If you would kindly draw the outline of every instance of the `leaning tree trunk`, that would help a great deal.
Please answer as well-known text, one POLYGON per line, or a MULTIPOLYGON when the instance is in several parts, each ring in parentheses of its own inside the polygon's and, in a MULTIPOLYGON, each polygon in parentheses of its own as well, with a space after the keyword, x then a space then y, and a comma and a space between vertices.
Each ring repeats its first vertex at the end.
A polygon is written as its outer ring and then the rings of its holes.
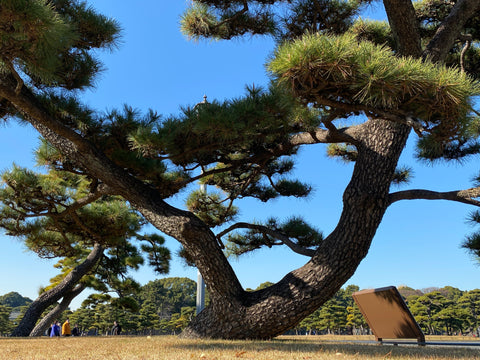
POLYGON ((34 328, 29 335, 30 337, 40 336, 44 335, 46 331, 53 322, 55 320, 59 318, 62 313, 66 310, 74 298, 78 296, 86 287, 84 283, 79 284, 73 289, 64 295, 61 302, 50 311, 34 328))
POLYGON ((405 145, 409 132, 409 127, 380 120, 369 120, 364 127, 364 132, 357 146, 358 155, 351 181, 343 194, 343 210, 337 227, 323 242, 314 256, 306 265, 288 274, 279 282, 269 288, 235 297, 213 298, 212 304, 199 314, 185 330, 183 336, 192 337, 237 338, 270 338, 280 334, 291 328, 333 296, 336 291, 352 276, 362 259, 366 256, 372 240, 388 205, 389 188, 400 155, 405 145))
POLYGON ((11 336, 29 336, 34 328, 36 323, 42 314, 47 308, 55 303, 67 294, 71 292, 74 287, 84 275, 88 273, 97 263, 103 254, 103 247, 96 243, 95 246, 87 257, 84 262, 77 266, 57 285, 53 288, 43 293, 34 301, 29 306, 18 326, 12 332, 11 336))

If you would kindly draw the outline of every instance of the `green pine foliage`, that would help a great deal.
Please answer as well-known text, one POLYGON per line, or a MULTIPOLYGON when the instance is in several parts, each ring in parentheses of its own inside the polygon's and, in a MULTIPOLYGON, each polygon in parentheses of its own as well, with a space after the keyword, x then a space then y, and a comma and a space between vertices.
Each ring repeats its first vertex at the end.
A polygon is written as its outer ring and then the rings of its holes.
POLYGON ((6 306, 0 304, 0 336, 4 336, 8 334, 9 334, 13 327, 13 325, 12 321, 10 321, 9 317, 12 311, 11 307, 6 306))
POLYGON ((16 292, 10 292, 8 293, 0 296, 0 305, 3 305, 11 308, 15 308, 28 305, 32 302, 32 300, 16 292))
POLYGON ((263 247, 270 247, 285 245, 285 240, 281 240, 284 236, 297 246, 303 249, 315 249, 323 240, 323 236, 322 232, 306 223, 304 220, 298 217, 293 217, 282 222, 277 219, 273 218, 268 219, 264 224, 260 223, 255 223, 252 227, 242 231, 232 232, 227 235, 227 243, 225 253, 229 256, 239 256, 259 249, 263 247))
POLYGON ((72 256, 78 252, 77 244, 88 247, 97 242, 102 243, 107 246, 114 246, 122 242, 125 237, 134 236, 142 224, 143 220, 127 206, 124 201, 110 197, 106 197, 88 205, 80 208, 76 211, 66 211, 77 200, 87 195, 84 188, 82 192, 82 183, 87 181, 69 173, 63 173, 37 174, 27 169, 14 166, 12 170, 4 173, 2 179, 5 185, 0 190, 0 197, 2 201, 0 208, 0 226, 6 230, 7 234, 22 239, 30 249, 45 257, 72 256))
POLYGON ((348 31, 354 34, 357 39, 363 41, 369 41, 375 44, 380 45, 387 45, 390 49, 395 49, 395 41, 392 34, 387 22, 385 21, 381 21, 365 20, 360 18, 354 22, 348 31))
MULTIPOLYGON (((395 57, 396 43, 388 23, 354 18, 368 1, 339 1, 292 1, 282 7, 282 12, 275 14, 274 36, 281 45, 285 38, 297 43, 299 55, 286 54, 287 62, 292 58, 303 59, 307 62, 292 71, 291 76, 287 75, 284 80, 291 89, 305 101, 328 109, 334 107, 337 112, 343 111, 346 117, 356 110, 374 117, 386 109, 391 113, 403 117, 412 116, 422 122, 423 132, 419 142, 417 157, 430 162, 441 159, 458 160, 477 153, 480 147, 475 140, 478 136, 477 119, 471 112, 471 97, 478 94, 478 85, 470 79, 477 79, 480 73, 480 49, 478 45, 480 38, 480 18, 474 16, 467 22, 464 35, 459 38, 445 60, 445 69, 420 60, 416 62, 395 57), (305 38, 352 34, 351 44, 342 47, 336 36, 330 45, 326 37, 326 47, 346 53, 332 53, 320 46, 319 50, 325 59, 310 59, 314 46, 306 45, 306 52, 302 55, 303 40, 299 39, 306 33, 312 34, 305 38), (364 55, 370 51, 379 52, 372 58, 364 55), (350 61, 343 58, 358 53, 359 59, 352 57, 350 61), (367 41, 376 44, 377 48, 369 49, 367 41), (324 67, 322 74, 318 77, 319 66, 324 67), (339 59, 338 67, 335 71, 335 59, 339 59), (332 80, 336 73, 341 77, 332 80), (313 71, 307 70, 311 64, 313 71), (306 72, 301 74, 302 67, 306 72)), ((455 2, 446 2, 442 0, 423 0, 414 2, 423 45, 430 40, 437 31, 440 23, 451 10, 455 2)), ((194 1, 192 9, 199 5, 205 15, 198 15, 198 19, 216 21, 241 11, 241 3, 226 1, 194 1)), ((184 25, 183 31, 192 37, 219 38, 223 37, 204 27, 203 33, 184 25)), ((239 31, 235 36, 255 33, 254 26, 242 23, 240 18, 235 22, 223 21, 222 25, 246 29, 250 26, 250 31, 239 31)), ((275 1, 262 3, 263 10, 272 14, 275 1)), ((250 9, 259 3, 247 0, 246 4, 250 9)), ((282 49, 295 47, 292 43, 282 45, 282 49)), ((280 78, 284 70, 272 70, 280 78)), ((185 17, 192 11, 187 10, 185 17)))
POLYGON ((297 244, 303 247, 310 248, 314 248, 320 244, 323 240, 323 236, 322 232, 306 223, 302 218, 296 217, 291 217, 284 222, 279 225, 280 231, 288 237, 296 239, 297 244))
MULTIPOLYGON (((480 262, 480 231, 476 231, 467 235, 463 243, 462 242, 462 247, 464 248, 471 254, 480 262)), ((474 211, 469 214, 467 221, 473 226, 478 226, 480 223, 480 211, 474 211)), ((476 179, 477 185, 478 183, 478 179, 476 179)))
POLYGON ((72 28, 59 15, 52 4, 45 0, 8 0, 2 2, 0 20, 2 27, 0 31, 1 51, 1 70, 5 72, 11 71, 14 65, 18 65, 33 76, 41 78, 44 82, 51 83, 57 79, 56 73, 61 63, 58 54, 67 50, 75 40, 76 36, 72 28))
POLYGON ((166 240, 161 236, 157 234, 150 234, 139 237, 144 243, 141 244, 141 248, 142 252, 146 254, 148 262, 155 272, 159 274, 167 274, 170 269, 170 265, 171 255, 169 250, 164 245, 166 240))
POLYGON ((101 65, 89 51, 93 48, 110 48, 114 47, 118 39, 119 26, 116 22, 96 13, 83 2, 71 0, 57 0, 53 1, 39 0, 9 0, 2 2, 0 38, 1 60, 0 69, 5 72, 11 72, 20 82, 20 74, 28 76, 30 85, 41 87, 47 85, 64 87, 68 89, 81 89, 93 85, 95 77, 101 69, 101 65))
POLYGON ((192 191, 189 195, 186 201, 186 205, 189 211, 193 212, 196 215, 211 228, 221 225, 232 220, 238 214, 238 209, 230 203, 223 201, 220 193, 213 193, 211 192, 207 193, 203 191, 192 191))
MULTIPOLYGON (((234 37, 244 35, 248 33, 253 35, 266 34, 273 34, 275 30, 275 24, 273 14, 264 6, 258 6, 252 5, 247 9, 243 3, 234 2, 233 4, 227 4, 227 2, 211 1, 202 1, 195 1, 190 9, 184 13, 181 19, 181 28, 183 33, 193 39, 197 40, 207 36, 212 38, 221 39, 230 39, 234 37), (212 11, 207 5, 213 5, 217 11, 212 11)), ((258 3, 271 3, 271 1, 255 1, 258 3)))
POLYGON ((376 111, 386 111, 404 116, 410 114, 428 124, 429 131, 438 137, 449 139, 456 136, 466 126, 471 109, 471 97, 479 94, 480 86, 465 74, 460 71, 410 58, 397 58, 390 49, 364 41, 359 42, 353 35, 331 36, 314 34, 304 36, 300 39, 280 46, 269 64, 269 69, 281 84, 288 87, 296 96, 316 106, 329 106, 332 102, 337 103, 339 107, 355 105, 363 107, 364 111, 376 117, 376 111))
POLYGON ((296 0, 291 2, 292 4, 287 15, 281 18, 277 27, 277 37, 280 39, 295 39, 307 32, 327 32, 331 34, 341 34, 347 31, 352 25, 354 16, 358 14, 363 5, 370 2, 362 0, 337 0, 331 1, 327 0, 309 1, 296 0), (321 16, 318 15, 320 10, 321 16))
POLYGON ((305 117, 306 112, 295 106, 294 100, 282 91, 273 89, 267 91, 258 87, 248 87, 246 96, 237 99, 225 101, 221 103, 216 101, 200 106, 184 108, 182 117, 171 117, 164 120, 154 128, 146 128, 138 134, 132 134, 130 138, 134 148, 139 150, 144 154, 168 154, 168 159, 177 165, 184 166, 195 164, 205 165, 210 163, 221 162, 225 164, 233 163, 243 159, 238 157, 244 153, 246 157, 263 148, 268 149, 274 148, 292 129, 304 124, 309 125, 315 121, 315 114, 305 117), (296 111, 302 111, 301 115, 296 111))
POLYGON ((183 14, 181 21, 181 28, 183 33, 190 38, 197 40, 202 39, 227 39, 247 35, 269 35, 280 41, 297 37, 306 32, 312 32, 323 31, 333 33, 341 33, 347 30, 352 23, 354 18, 365 5, 369 4, 372 0, 337 0, 333 1, 321 0, 313 2, 300 0, 289 1, 285 6, 284 1, 269 0, 265 1, 252 0, 244 1, 224 1, 194 0, 191 7, 183 14), (281 4, 282 12, 275 11, 274 5, 281 4))
POLYGON ((115 292, 118 296, 111 298, 111 302, 121 307, 134 308, 133 302, 128 298, 138 290, 140 285, 127 275, 142 266, 146 258, 154 271, 160 274, 169 272, 170 251, 164 246, 165 239, 157 234, 139 234, 146 221, 127 203, 118 197, 102 194, 95 196, 98 184, 79 172, 72 171, 54 170, 62 160, 61 154, 44 141, 37 152, 37 160, 39 164, 48 165, 46 173, 41 174, 16 166, 2 174, 3 185, 0 189, 0 226, 7 231, 7 235, 14 236, 25 244, 27 248, 42 257, 59 259, 55 266, 60 272, 50 279, 50 284, 40 291, 48 291, 62 282, 66 276, 87 258, 95 244, 101 244, 104 249, 101 258, 92 270, 84 274, 80 281, 85 286, 102 293, 115 292))
POLYGON ((403 184, 407 184, 411 179, 412 178, 413 170, 411 167, 405 166, 403 166, 396 169, 393 180, 392 179, 392 184, 397 185, 403 184))

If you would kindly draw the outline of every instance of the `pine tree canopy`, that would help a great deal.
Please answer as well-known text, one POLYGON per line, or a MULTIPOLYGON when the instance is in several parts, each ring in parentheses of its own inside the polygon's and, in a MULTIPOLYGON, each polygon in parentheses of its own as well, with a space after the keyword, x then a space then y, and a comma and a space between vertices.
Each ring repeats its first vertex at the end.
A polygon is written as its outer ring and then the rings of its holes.
MULTIPOLYGON (((244 94, 236 98, 185 105, 177 115, 162 115, 154 110, 140 111, 130 105, 102 112, 83 104, 82 91, 92 86, 102 67, 95 55, 98 50, 112 50, 119 41, 120 25, 97 12, 85 2, 74 0, 11 0, 0 3, 0 115, 5 121, 16 120, 31 124, 46 141, 38 153, 40 164, 49 166, 49 173, 39 174, 17 167, 5 173, 0 223, 9 233, 25 240, 33 250, 44 256, 68 257, 59 265, 67 271, 74 265, 76 255, 85 256, 81 249, 99 243, 108 248, 94 281, 110 280, 120 293, 131 294, 136 282, 109 278, 109 272, 122 273, 141 264, 142 254, 157 271, 168 270, 167 252, 159 235, 138 235, 139 227, 147 222, 180 242, 186 259, 198 267, 207 285, 212 303, 187 326, 184 336, 265 339, 283 333, 325 303, 350 278, 369 251, 373 239, 390 205, 403 200, 446 200, 479 207, 480 187, 442 192, 425 189, 392 190, 394 185, 406 185, 412 176, 411 168, 398 163, 410 138, 417 139, 417 158, 432 163, 436 160, 462 160, 480 153, 480 113, 478 109, 480 68, 480 2, 476 0, 382 0, 387 21, 362 20, 362 12, 373 0, 192 0, 181 19, 181 31, 193 40, 225 40, 253 36, 271 37, 275 46, 265 64, 270 78, 266 86, 247 85, 244 94), (262 220, 246 219, 238 207, 241 199, 258 200, 257 205, 285 196, 304 198, 313 192, 312 186, 292 177, 300 148, 316 146, 327 151, 328 156, 352 163, 352 174, 341 197, 341 213, 329 234, 325 234, 294 214, 290 219, 276 219, 269 214, 262 220), (305 265, 286 274, 280 281, 259 291, 245 292, 226 255, 238 255, 280 244, 309 259, 305 265), (183 196, 197 181, 216 190, 193 192, 184 207, 171 205, 173 196, 183 196), (128 239, 142 241, 141 248, 128 239)), ((325 170, 316 158, 309 164, 320 177, 325 170)), ((473 251, 479 247, 474 234, 464 244, 473 251)), ((130 307, 135 305, 128 300, 118 306, 130 307)))
POLYGON ((375 45, 368 41, 359 42, 354 35, 332 36, 316 34, 305 36, 293 42, 280 46, 269 64, 269 70, 277 77, 279 82, 289 87, 295 96, 316 107, 336 108, 344 109, 346 115, 352 112, 361 111, 372 117, 380 117, 386 113, 403 118, 410 116, 419 120, 425 124, 424 131, 430 132, 440 139, 451 139, 464 134, 472 115, 472 97, 480 95, 480 84, 476 82, 465 73, 458 70, 424 62, 420 59, 398 57, 388 48, 375 45))

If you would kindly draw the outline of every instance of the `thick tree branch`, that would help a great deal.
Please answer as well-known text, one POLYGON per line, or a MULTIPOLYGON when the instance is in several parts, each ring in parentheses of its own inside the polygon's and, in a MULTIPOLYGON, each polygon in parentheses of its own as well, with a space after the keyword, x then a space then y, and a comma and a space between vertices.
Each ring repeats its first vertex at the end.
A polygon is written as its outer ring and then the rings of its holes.
MULTIPOLYGON (((328 99, 330 98, 317 97, 316 102, 321 105, 336 109, 336 108, 345 110, 347 112, 364 112, 368 117, 382 119, 396 122, 400 124, 405 124, 413 128, 418 133, 425 131, 425 129, 419 120, 412 121, 411 114, 398 109, 385 110, 359 104, 351 104, 339 101, 328 99)), ((354 143, 355 136, 354 135, 350 141, 335 141, 338 142, 350 142, 354 143)), ((332 140, 336 140, 332 133, 332 140)))
POLYGON ((311 257, 315 254, 315 250, 310 249, 297 245, 286 236, 279 232, 271 229, 262 225, 240 222, 231 226, 218 234, 217 237, 220 240, 221 237, 234 230, 239 229, 249 229, 258 231, 273 237, 279 240, 293 251, 298 254, 306 256, 311 257))
POLYGON ((16 80, 17 82, 15 89, 16 94, 20 94, 21 91, 24 84, 24 81, 15 69, 13 63, 9 60, 4 61, 4 62, 16 80))
POLYGON ((462 72, 465 72, 465 57, 467 52, 471 45, 472 41, 472 37, 469 33, 466 37, 465 35, 464 38, 465 44, 460 54, 460 67, 462 72))
POLYGON ((33 329, 36 322, 44 310, 74 289, 84 275, 86 275, 98 262, 103 255, 104 249, 100 244, 96 243, 90 253, 85 260, 74 268, 71 272, 66 275, 60 283, 53 288, 43 293, 30 305, 20 323, 12 333, 12 336, 28 336, 33 329))
POLYGON ((480 187, 470 188, 471 189, 453 191, 447 192, 439 192, 421 189, 415 189, 403 191, 396 192, 389 195, 389 205, 397 201, 404 200, 445 200, 454 201, 477 206, 480 206, 480 201, 475 199, 480 197, 480 187))
POLYGON ((411 0, 384 0, 384 5, 392 32, 398 47, 398 53, 403 56, 411 56, 417 58, 421 56, 422 52, 421 43, 421 39, 419 31, 419 26, 413 5, 411 0))
POLYGON ((444 61, 448 53, 453 46, 456 39, 460 36, 461 32, 464 27, 466 22, 472 17, 476 15, 480 12, 480 0, 458 0, 454 6, 451 12, 445 19, 439 27, 436 33, 425 49, 423 56, 433 62, 440 62, 444 61))
POLYGON ((244 293, 242 286, 220 248, 214 235, 205 224, 198 219, 194 214, 171 206, 165 202, 164 198, 171 195, 163 193, 131 175, 110 160, 91 143, 80 135, 49 114, 31 91, 24 86, 19 94, 15 94, 16 81, 10 76, 0 76, 0 96, 8 100, 40 133, 44 138, 57 148, 67 157, 77 162, 87 169, 90 175, 101 180, 112 189, 114 193, 122 196, 128 201, 154 226, 166 234, 178 240, 193 257, 200 259, 195 263, 204 277, 213 299, 232 298, 244 293))
POLYGON ((359 126, 353 126, 351 127, 337 129, 333 132, 329 130, 317 129, 316 131, 299 133, 291 136, 289 143, 290 146, 295 146, 312 144, 325 143, 355 143, 355 137, 359 129, 359 126))
POLYGON ((46 331, 50 325, 55 319, 59 318, 62 313, 66 310, 74 298, 80 294, 86 287, 86 284, 80 283, 74 288, 68 292, 64 295, 61 302, 54 307, 35 327, 31 332, 29 336, 33 337, 38 336, 42 336, 46 331))

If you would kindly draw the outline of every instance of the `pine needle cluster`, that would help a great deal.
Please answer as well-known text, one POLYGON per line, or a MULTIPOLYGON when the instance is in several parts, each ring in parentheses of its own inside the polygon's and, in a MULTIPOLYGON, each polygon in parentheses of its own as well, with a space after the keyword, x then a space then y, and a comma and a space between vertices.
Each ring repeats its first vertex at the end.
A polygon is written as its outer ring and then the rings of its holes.
POLYGON ((268 66, 279 82, 292 90, 294 94, 305 102, 319 106, 332 106, 333 101, 339 108, 346 107, 361 106, 366 113, 374 115, 379 111, 386 111, 404 116, 410 114, 428 124, 430 131, 435 132, 438 137, 449 138, 459 132, 467 121, 472 105, 472 97, 480 93, 480 86, 463 72, 411 58, 398 58, 390 49, 364 41, 358 41, 353 35, 333 36, 313 34, 280 46, 268 66))
POLYGON ((71 90, 93 86, 95 76, 101 71, 101 64, 89 51, 94 48, 112 48, 116 45, 120 28, 116 22, 96 13, 83 2, 72 0, 4 0, 0 6, 0 71, 13 74, 20 84, 24 81, 43 90, 46 86, 61 87, 71 90))
POLYGON ((194 0, 191 7, 183 14, 181 21, 182 32, 189 38, 197 40, 204 38, 215 39, 229 39, 246 35, 269 35, 280 41, 297 38, 306 32, 327 32, 333 34, 340 34, 346 31, 353 23, 354 16, 358 14, 364 5, 368 4, 372 0, 318 0, 314 1, 294 0, 290 1, 276 0, 219 1, 215 0, 194 0), (276 10, 275 7, 280 7, 281 11, 276 10))
POLYGON ((0 56, 2 60, 0 68, 3 72, 10 72, 14 62, 25 66, 26 70, 34 76, 38 76, 47 82, 52 82, 55 78, 55 72, 62 62, 58 55, 72 45, 76 37, 70 25, 62 20, 52 4, 45 0, 2 0, 0 15, 0 56))
POLYGON ((244 1, 239 2, 223 1, 195 0, 190 8, 182 15, 181 22, 181 30, 187 36, 193 39, 198 40, 205 37, 209 37, 215 39, 229 39, 249 33, 253 35, 262 34, 273 34, 275 30, 275 24, 273 15, 266 6, 275 1, 256 1, 248 6, 244 1))
POLYGON ((315 249, 323 240, 323 236, 322 232, 306 223, 304 220, 298 217, 293 217, 282 222, 277 219, 273 218, 268 219, 264 224, 257 222, 245 231, 233 233, 229 234, 227 238, 228 242, 225 251, 227 255, 238 257, 242 255, 259 249, 263 247, 269 247, 285 245, 285 240, 281 239, 287 238, 296 246, 303 249, 315 249))

